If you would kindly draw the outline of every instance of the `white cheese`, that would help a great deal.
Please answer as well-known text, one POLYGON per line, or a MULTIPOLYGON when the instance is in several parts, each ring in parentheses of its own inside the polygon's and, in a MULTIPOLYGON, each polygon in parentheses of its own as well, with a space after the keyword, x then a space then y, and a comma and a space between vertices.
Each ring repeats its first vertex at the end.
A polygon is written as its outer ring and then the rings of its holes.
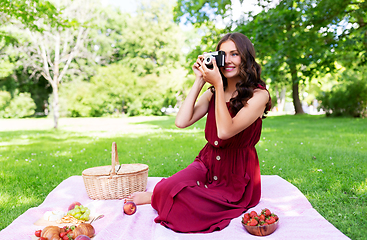
POLYGON ((45 219, 43 220, 52 221, 57 221, 63 218, 66 214, 65 212, 59 211, 47 211, 46 213, 45 211, 43 218, 45 219))

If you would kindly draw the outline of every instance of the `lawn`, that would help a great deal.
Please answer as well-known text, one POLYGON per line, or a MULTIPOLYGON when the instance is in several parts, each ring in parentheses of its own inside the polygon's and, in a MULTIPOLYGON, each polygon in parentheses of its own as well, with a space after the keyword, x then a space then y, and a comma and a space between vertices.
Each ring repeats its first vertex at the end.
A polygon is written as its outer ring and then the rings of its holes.
MULTIPOLYGON (((0 120, 0 229, 4 228, 29 208, 40 205, 50 191, 63 180, 73 175, 80 175, 85 168, 111 164, 111 145, 114 140, 117 144, 120 163, 144 163, 149 165, 149 176, 169 176, 190 164, 205 143, 204 134, 205 119, 186 129, 179 129, 174 126, 174 117, 161 117, 109 118, 96 118, 60 119, 60 128, 56 130, 52 129, 52 119, 38 119, 0 120)), ((367 140, 367 119, 337 118, 326 118, 322 116, 271 116, 264 120, 261 139, 257 146, 262 175, 279 175, 299 188, 308 199, 316 210, 351 239, 364 239, 367 234, 367 140)))

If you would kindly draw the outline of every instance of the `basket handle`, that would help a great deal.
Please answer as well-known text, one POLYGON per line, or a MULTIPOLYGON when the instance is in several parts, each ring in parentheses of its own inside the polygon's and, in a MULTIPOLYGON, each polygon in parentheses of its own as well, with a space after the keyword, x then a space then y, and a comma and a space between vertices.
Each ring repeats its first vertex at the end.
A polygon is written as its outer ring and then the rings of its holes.
POLYGON ((121 165, 119 164, 118 155, 117 146, 115 142, 113 142, 112 145, 112 156, 111 163, 112 161, 112 166, 111 166, 112 168, 110 172, 110 175, 116 175, 115 165, 121 165))

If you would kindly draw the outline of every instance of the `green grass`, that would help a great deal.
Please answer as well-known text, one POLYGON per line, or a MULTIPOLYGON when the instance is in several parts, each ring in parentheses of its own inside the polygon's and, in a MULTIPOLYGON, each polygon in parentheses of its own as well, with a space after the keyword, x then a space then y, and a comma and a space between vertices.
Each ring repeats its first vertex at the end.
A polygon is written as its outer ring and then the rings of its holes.
MULTIPOLYGON (((60 130, 51 130, 45 122, 52 126, 52 119, 39 119, 41 126, 31 119, 18 122, 11 128, 1 128, 4 120, 0 120, 0 229, 4 228, 29 208, 41 204, 50 191, 63 180, 73 175, 80 175, 84 169, 95 166, 109 165, 111 161, 111 142, 116 141, 118 148, 120 163, 144 163, 150 165, 149 176, 169 176, 190 164, 205 143, 204 134, 205 121, 201 120, 189 128, 181 130, 174 126, 174 117, 156 117, 154 118, 129 118, 121 122, 116 121, 111 123, 111 119, 61 119, 60 130), (19 127, 20 123, 25 124, 32 121, 32 126, 19 127), (88 121, 95 121, 94 125, 87 125, 88 121), (105 131, 98 131, 99 127, 105 131)), ((273 116, 264 120, 261 139, 257 146, 262 175, 279 175, 299 188, 309 200, 315 209, 336 227, 352 239, 364 239, 367 234, 367 203, 367 119, 336 118, 332 119, 321 116, 273 116)))

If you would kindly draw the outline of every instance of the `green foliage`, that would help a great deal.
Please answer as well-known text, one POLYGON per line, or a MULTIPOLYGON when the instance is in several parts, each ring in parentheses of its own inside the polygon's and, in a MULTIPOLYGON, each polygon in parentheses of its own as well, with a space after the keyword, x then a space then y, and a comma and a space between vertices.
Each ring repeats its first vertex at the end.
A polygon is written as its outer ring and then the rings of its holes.
POLYGON ((120 63, 127 66, 140 76, 151 74, 155 74, 159 75, 169 72, 183 59, 182 48, 184 44, 184 37, 178 25, 174 23, 172 9, 172 0, 160 0, 158 1, 142 1, 137 11, 137 15, 128 19, 126 28, 122 30, 123 36, 122 42, 120 44, 119 55, 123 56, 120 63))
POLYGON ((136 89, 137 76, 128 68, 119 64, 112 64, 106 67, 100 67, 96 75, 90 80, 91 86, 91 95, 93 100, 91 116, 99 116, 110 115, 116 112, 120 113, 128 111, 128 103, 132 101, 134 94, 137 90, 136 89))
POLYGON ((363 117, 367 117, 367 80, 362 70, 359 74, 355 71, 345 71, 342 75, 344 81, 340 84, 333 87, 331 91, 322 93, 318 98, 321 102, 320 107, 324 109, 328 116, 340 116, 363 117))
POLYGON ((228 13, 231 8, 231 0, 220 0, 222 1, 213 0, 201 1, 183 0, 178 1, 174 11, 176 22, 185 20, 197 26, 201 25, 202 23, 214 21, 217 16, 221 16, 224 18, 228 16, 228 13))
POLYGON ((13 72, 14 64, 9 61, 10 60, 0 59, 0 79, 3 78, 4 78, 8 76, 13 72))
POLYGON ((5 110, 5 108, 9 105, 11 98, 11 94, 9 92, 5 91, 0 91, 0 117, 2 117, 1 114, 1 112, 5 110))
POLYGON ((120 9, 116 8, 108 7, 97 9, 98 13, 96 18, 92 19, 94 27, 90 30, 89 35, 91 41, 88 41, 87 45, 88 50, 96 56, 94 59, 91 59, 91 63, 95 62, 99 65, 105 66, 120 61, 124 56, 120 51, 124 46, 124 42, 125 38, 128 33, 126 30, 127 26, 127 19, 133 17, 128 13, 121 13, 120 9))
MULTIPOLYGON (((34 31, 43 32, 45 29, 41 23, 55 27, 66 27, 70 26, 71 21, 66 20, 61 17, 60 12, 50 1, 44 0, 0 0, 0 10, 1 16, 0 21, 0 25, 4 25, 11 24, 17 25, 19 23, 23 24, 25 27, 30 29, 34 31)), ((4 40, 6 45, 15 44, 19 42, 19 36, 13 35, 13 31, 4 31, 0 28, 0 40, 4 40)))
POLYGON ((143 115, 158 115, 158 116, 163 114, 161 110, 164 107, 175 106, 180 99, 181 94, 183 94, 184 86, 186 82, 186 71, 182 68, 177 67, 176 69, 172 69, 170 73, 163 74, 159 76, 154 74, 148 75, 142 78, 140 78, 136 85, 135 95, 132 103, 128 107, 128 113, 130 116, 143 115))
POLYGON ((367 2, 359 0, 355 1, 336 0, 332 1, 326 0, 319 0, 314 12, 312 22, 317 26, 323 26, 323 32, 328 31, 333 31, 336 33, 338 44, 333 46, 336 51, 334 52, 338 54, 339 61, 345 66, 351 67, 356 63, 360 65, 366 65, 367 61, 367 37, 366 33, 367 29, 367 2), (328 23, 332 23, 332 27, 327 26, 328 23))
POLYGON ((47 24, 62 26, 63 22, 59 17, 59 13, 55 6, 49 1, 41 0, 30 0, 26 1, 22 0, 0 0, 0 12, 4 13, 7 19, 11 18, 19 20, 28 27, 33 30, 40 31, 44 30, 37 23, 40 19, 47 24))
POLYGON ((93 101, 92 95, 91 97, 90 83, 83 81, 72 81, 74 82, 65 83, 60 90, 59 94, 60 100, 60 116, 81 117, 86 117, 90 116, 91 108, 91 104, 93 101))
POLYGON ((36 105, 31 97, 29 93, 20 93, 15 95, 13 99, 9 99, 10 94, 4 91, 0 92, 0 118, 22 118, 30 116, 34 114, 35 113, 36 105))
POLYGON ((99 68, 96 75, 92 77, 90 82, 78 81, 64 83, 60 91, 60 102, 65 103, 67 108, 63 111, 63 116, 80 117, 85 117, 89 116, 96 117, 125 113, 131 116, 142 115, 162 115, 161 109, 170 105, 173 106, 177 103, 177 92, 182 91, 185 80, 186 71, 181 68, 172 69, 170 73, 160 75, 152 74, 138 78, 132 70, 120 64, 111 64, 111 65, 99 68))

